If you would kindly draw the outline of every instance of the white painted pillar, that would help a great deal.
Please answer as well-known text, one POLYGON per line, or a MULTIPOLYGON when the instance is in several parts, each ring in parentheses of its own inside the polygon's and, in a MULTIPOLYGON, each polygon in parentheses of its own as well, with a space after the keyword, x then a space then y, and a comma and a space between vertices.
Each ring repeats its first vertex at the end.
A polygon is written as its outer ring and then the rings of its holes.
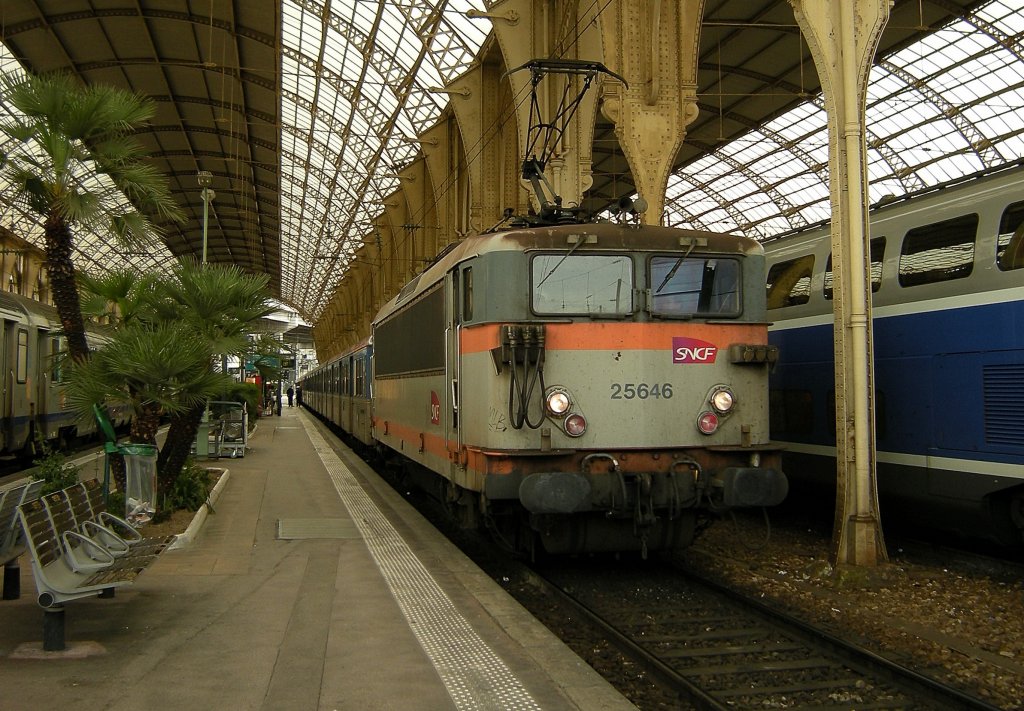
POLYGON ((877 499, 873 392, 874 386, 871 322, 870 239, 867 210, 867 152, 865 136, 865 112, 868 77, 880 35, 889 14, 890 0, 790 0, 798 23, 806 38, 822 83, 828 119, 830 157, 829 162, 832 215, 836 400, 837 500, 832 556, 834 563, 870 566, 886 560, 877 499))

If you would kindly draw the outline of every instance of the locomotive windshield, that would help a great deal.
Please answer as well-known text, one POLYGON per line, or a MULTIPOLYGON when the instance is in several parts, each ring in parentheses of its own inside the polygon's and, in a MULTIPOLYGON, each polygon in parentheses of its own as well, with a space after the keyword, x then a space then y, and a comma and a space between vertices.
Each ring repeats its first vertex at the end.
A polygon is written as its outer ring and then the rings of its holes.
POLYGON ((740 268, 738 260, 718 257, 707 257, 654 256, 650 261, 651 313, 658 316, 705 317, 729 317, 738 316, 740 312, 740 268))
POLYGON ((532 306, 535 314, 581 314, 614 316, 631 314, 633 310, 633 278, 632 259, 627 255, 587 255, 562 253, 536 255, 532 262, 532 306))

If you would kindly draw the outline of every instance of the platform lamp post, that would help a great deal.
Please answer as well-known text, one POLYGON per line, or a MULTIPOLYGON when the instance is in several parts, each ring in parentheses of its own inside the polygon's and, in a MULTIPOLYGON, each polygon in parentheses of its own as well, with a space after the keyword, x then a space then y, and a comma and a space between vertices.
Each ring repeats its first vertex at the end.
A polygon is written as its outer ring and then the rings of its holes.
POLYGON ((215 192, 209 187, 212 183, 212 174, 210 171, 200 170, 197 175, 198 184, 202 188, 201 195, 204 204, 203 217, 203 233, 202 264, 205 265, 207 261, 208 226, 210 202, 216 198, 215 192))
MULTIPOLYGON (((203 229, 202 264, 204 268, 207 261, 209 207, 210 203, 215 197, 215 193, 210 187, 213 177, 211 171, 199 170, 197 176, 197 180, 201 190, 201 196, 204 204, 203 217, 203 229)), ((209 457, 209 401, 207 401, 197 433, 195 450, 198 457, 209 457)), ((226 363, 223 370, 226 372, 226 363)))

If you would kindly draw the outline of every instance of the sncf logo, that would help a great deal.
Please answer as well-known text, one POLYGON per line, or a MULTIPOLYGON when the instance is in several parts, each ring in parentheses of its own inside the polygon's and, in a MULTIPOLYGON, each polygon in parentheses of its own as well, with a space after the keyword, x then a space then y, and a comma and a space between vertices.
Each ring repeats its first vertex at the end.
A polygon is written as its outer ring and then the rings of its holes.
POLYGON ((697 339, 682 337, 673 337, 673 363, 715 363, 718 349, 714 344, 697 339))

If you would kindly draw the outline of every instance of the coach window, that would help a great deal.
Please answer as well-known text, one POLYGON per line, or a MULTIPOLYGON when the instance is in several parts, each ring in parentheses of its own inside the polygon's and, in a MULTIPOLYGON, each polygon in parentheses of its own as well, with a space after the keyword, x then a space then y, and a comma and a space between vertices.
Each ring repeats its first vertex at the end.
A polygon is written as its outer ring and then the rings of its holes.
POLYGON ((814 268, 814 255, 805 255, 798 258, 778 263, 772 266, 767 275, 767 309, 773 309, 796 305, 804 304, 809 301, 811 276, 814 268))
MULTIPOLYGON (((879 237, 871 240, 870 245, 870 262, 871 288, 872 292, 878 292, 882 282, 882 268, 886 237, 879 237)), ((827 261, 824 279, 824 297, 829 300, 833 299, 833 282, 834 278, 832 266, 832 257, 831 252, 827 261)))
POLYGON ((557 253, 537 255, 532 259, 532 307, 535 314, 573 314, 597 316, 613 316, 628 315, 633 312, 633 260, 627 255, 589 255, 557 253))
POLYGON ((19 329, 17 333, 16 380, 20 383, 26 382, 28 373, 28 331, 19 329))
POLYGON ((740 314, 739 286, 740 282, 740 265, 737 259, 672 256, 653 256, 649 261, 651 297, 650 311, 654 316, 696 316, 734 317, 740 314))
POLYGON ((972 274, 976 236, 979 219, 975 213, 913 229, 907 232, 903 242, 899 266, 899 284, 906 287, 964 278, 972 274))
POLYGON ((1015 270, 1024 267, 1024 202, 1017 202, 1008 206, 1001 217, 997 246, 997 254, 996 259, 999 269, 1003 271, 1015 270))
POLYGON ((365 362, 361 353, 355 357, 354 364, 355 371, 354 382, 354 395, 358 397, 365 397, 365 362))

